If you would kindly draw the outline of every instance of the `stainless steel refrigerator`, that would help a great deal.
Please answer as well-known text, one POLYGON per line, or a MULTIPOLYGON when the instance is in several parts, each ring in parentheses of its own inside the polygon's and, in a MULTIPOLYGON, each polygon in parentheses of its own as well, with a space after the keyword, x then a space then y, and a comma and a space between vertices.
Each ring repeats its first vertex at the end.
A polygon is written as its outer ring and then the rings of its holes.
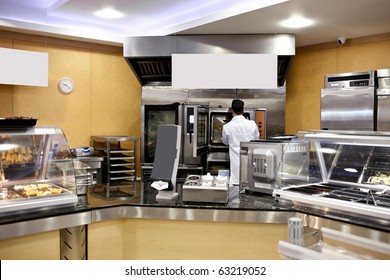
POLYGON ((366 72, 360 72, 325 75, 324 80, 324 87, 321 91, 321 130, 358 130, 371 131, 376 130, 377 109, 376 90, 376 71, 368 71, 366 72))

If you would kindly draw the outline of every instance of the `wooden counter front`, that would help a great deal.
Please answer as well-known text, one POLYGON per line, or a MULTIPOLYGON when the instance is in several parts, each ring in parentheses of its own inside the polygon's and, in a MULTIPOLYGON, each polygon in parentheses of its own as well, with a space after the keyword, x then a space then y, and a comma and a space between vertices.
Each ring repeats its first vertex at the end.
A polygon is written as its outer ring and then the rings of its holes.
POLYGON ((278 253, 278 241, 287 239, 287 224, 282 224, 213 222, 199 221, 166 220, 146 219, 119 219, 90 224, 88 230, 88 259, 93 260, 121 259, 178 260, 198 259, 203 260, 242 260, 249 259, 254 260, 263 259, 274 260, 281 259, 278 253))
POLYGON ((51 231, 24 236, 10 239, 0 240, 0 259, 3 260, 60 260, 60 238, 59 229, 51 231))

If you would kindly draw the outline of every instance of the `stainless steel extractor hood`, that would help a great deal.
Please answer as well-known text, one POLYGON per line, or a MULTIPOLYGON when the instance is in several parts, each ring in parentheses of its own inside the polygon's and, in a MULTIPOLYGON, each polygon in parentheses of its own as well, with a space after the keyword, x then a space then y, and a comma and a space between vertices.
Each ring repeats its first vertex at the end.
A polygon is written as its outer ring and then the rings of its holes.
POLYGON ((124 57, 142 85, 170 85, 172 78, 171 60, 172 54, 220 54, 227 53, 274 54, 278 55, 278 86, 283 86, 285 82, 287 74, 295 53, 295 35, 291 34, 235 34, 231 35, 176 35, 162 36, 140 37, 129 37, 125 38, 124 47, 124 57))

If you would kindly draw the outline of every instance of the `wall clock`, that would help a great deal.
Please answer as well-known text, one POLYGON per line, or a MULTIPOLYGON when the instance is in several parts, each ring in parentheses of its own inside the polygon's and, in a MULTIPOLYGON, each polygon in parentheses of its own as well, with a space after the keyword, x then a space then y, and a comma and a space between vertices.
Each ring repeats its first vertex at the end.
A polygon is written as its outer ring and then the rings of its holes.
POLYGON ((63 94, 69 94, 73 91, 74 87, 74 83, 73 83, 72 79, 68 78, 62 78, 58 83, 58 90, 63 94))

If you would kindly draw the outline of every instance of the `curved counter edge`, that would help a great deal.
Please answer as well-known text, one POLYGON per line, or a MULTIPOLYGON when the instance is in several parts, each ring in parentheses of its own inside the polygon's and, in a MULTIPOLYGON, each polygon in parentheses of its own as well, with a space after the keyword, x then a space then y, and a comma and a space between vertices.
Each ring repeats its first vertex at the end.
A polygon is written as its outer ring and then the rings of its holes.
POLYGON ((24 236, 47 231, 63 229, 64 228, 77 226, 81 225, 90 224, 92 220, 91 218, 92 216, 90 211, 78 213, 56 216, 37 219, 6 224, 0 226, 0 240, 24 236))
POLYGON ((204 221, 227 222, 267 223, 282 223, 286 224, 289 218, 295 216, 295 212, 291 211, 264 211, 242 210, 220 209, 186 209, 182 208, 125 206, 118 206, 108 207, 76 213, 22 221, 0 225, 0 240, 14 238, 52 230, 56 230, 110 220, 126 218, 152 219, 169 220, 204 221))
POLYGON ((123 206, 121 207, 113 207, 94 210, 92 212, 92 222, 97 222, 115 219, 118 218, 133 218, 150 219, 173 220, 200 221, 227 222, 267 223, 287 223, 288 219, 295 216, 295 211, 273 211, 269 210, 263 211, 243 210, 221 209, 203 209, 181 208, 174 208, 162 207, 164 208, 151 207, 123 206))
POLYGON ((289 218, 294 217, 299 217, 303 219, 305 226, 315 229, 321 229, 321 227, 327 227, 333 229, 346 231, 361 236, 385 242, 390 242, 390 232, 383 231, 362 226, 360 226, 296 211, 281 211, 265 210, 261 211, 245 210, 219 209, 203 209, 181 208, 159 207, 131 206, 120 205, 116 206, 94 209, 77 213, 49 217, 0 225, 0 240, 15 238, 47 231, 56 230, 117 219, 147 219, 170 220, 200 221, 223 222, 262 223, 287 224, 289 218))

